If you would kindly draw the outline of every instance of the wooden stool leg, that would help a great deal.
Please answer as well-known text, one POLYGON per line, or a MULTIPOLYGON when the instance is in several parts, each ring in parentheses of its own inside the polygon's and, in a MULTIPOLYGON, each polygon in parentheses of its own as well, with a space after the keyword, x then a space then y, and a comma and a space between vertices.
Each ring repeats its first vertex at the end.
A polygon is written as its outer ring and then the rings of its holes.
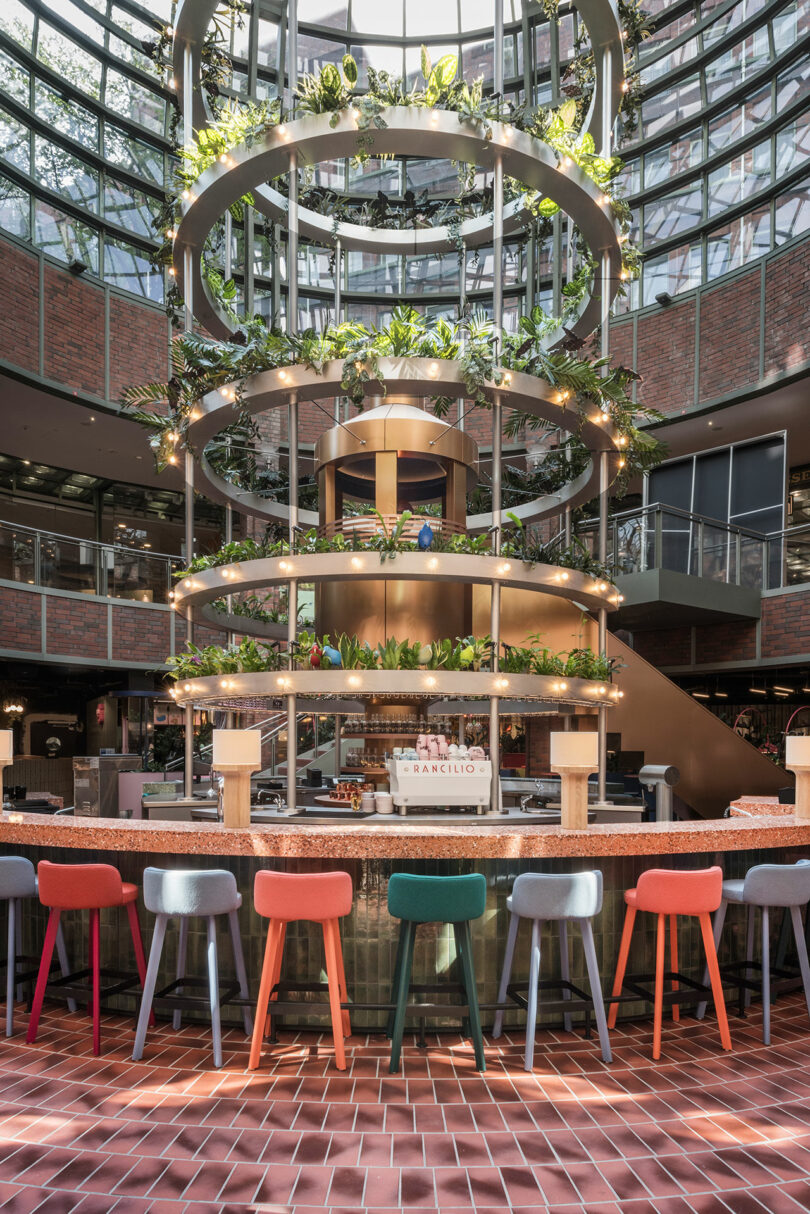
POLYGON ((89 917, 90 949, 90 962, 92 977, 92 1008, 93 1030, 93 1055, 100 1055, 100 912, 98 908, 90 909, 89 917))
POLYGON ((590 919, 583 919, 578 921, 582 932, 585 957, 598 1032, 602 1054, 603 1061, 607 1063, 612 1062, 612 1056, 602 994, 601 979, 599 971, 593 935, 592 926, 590 919))
MULTIPOLYGON (((179 924, 178 947, 175 974, 176 982, 185 977, 186 971, 187 942, 188 930, 188 916, 181 915, 179 924)), ((182 1012, 178 1007, 173 1013, 172 1027, 175 1032, 180 1031, 182 1012)), ((182 988, 178 986, 175 991, 179 994, 182 988)))
POLYGON ((732 1047, 718 962, 713 937, 710 917, 708 913, 702 913, 699 918, 717 1018, 723 1048, 730 1051, 732 1047))
POLYGON ((477 1071, 484 1072, 486 1068, 483 1043, 483 1038, 474 967, 470 922, 467 920, 460 924, 460 937, 463 943, 462 962, 462 970, 469 1012, 470 1031, 473 1042, 477 1071))
POLYGON ((401 959, 399 969, 395 1001, 396 1005, 391 1037, 391 1052, 389 1072, 393 1074, 399 1072, 401 1052, 411 975, 416 927, 414 922, 402 920, 403 935, 401 959))
MULTIPOLYGON (((498 995, 498 1003, 504 1003, 507 996, 507 991, 513 963, 514 953, 520 921, 520 916, 513 910, 510 915, 510 920, 498 995)), ((493 1038, 497 1039, 501 1034, 503 1029, 504 1011, 500 1010, 496 1012, 492 1033, 493 1038)))
MULTIPOLYGON (((146 963, 136 903, 131 901, 127 906, 127 910, 137 968, 142 988, 146 977, 146 963)), ((149 1021, 150 1027, 154 1027, 155 1023, 154 1012, 150 1012, 150 1017, 149 1021)))
POLYGON ((55 908, 51 908, 48 921, 32 1007, 26 1038, 27 1044, 35 1042, 50 968, 60 916, 60 911, 55 908))
MULTIPOLYGON (((616 969, 612 990, 612 997, 621 996, 636 912, 634 907, 627 906, 616 969)), ((618 1005, 614 1002, 610 1007, 608 1015, 608 1028, 615 1028, 618 1012, 618 1005)))
POLYGON ((327 920, 322 922, 329 999, 333 1033, 336 1065, 339 1070, 346 1070, 346 1063, 343 1036, 343 1023, 340 993, 340 985, 337 960, 335 935, 337 924, 337 920, 327 920))
POLYGON ((221 1032, 219 988, 217 943, 216 938, 216 921, 214 916, 207 916, 207 961, 210 1009, 212 1026, 214 1066, 221 1069, 223 1063, 221 1032))
POLYGON ((146 976, 144 981, 132 1058, 134 1062, 140 1060, 143 1054, 148 1026, 150 1022, 154 995, 168 920, 166 915, 158 914, 155 921, 146 976))
POLYGON ((6 1000, 6 1036, 11 1037, 14 1031, 13 1022, 15 991, 17 944, 17 937, 16 924, 18 916, 19 906, 18 900, 10 897, 7 902, 8 910, 7 965, 6 1000))
POLYGON ((271 977, 270 1006, 265 1025, 265 1037, 271 1037, 273 1032, 272 1004, 278 1000, 278 993, 275 989, 279 983, 280 979, 287 926, 286 921, 279 920, 277 926, 276 945, 273 968, 271 977))
POLYGON ((764 905, 761 909, 761 923, 762 939, 761 943, 762 961, 762 998, 763 1020, 763 1043, 770 1045, 771 1041, 770 1026, 771 996, 770 963, 769 918, 769 908, 764 905))
MULTIPOLYGON (((335 934, 340 1000, 342 1004, 348 1002, 348 994, 346 980, 339 921, 335 921, 335 934)), ((349 1009, 342 1009, 342 1016, 344 1036, 349 1037, 352 1033, 349 1009)))
POLYGON ((269 924, 262 970, 248 1066, 248 1069, 255 1070, 259 1065, 264 1031, 266 1022, 275 964, 275 954, 278 938, 278 921, 271 920, 269 924))
MULTIPOLYGON (((671 914, 669 918, 670 950, 670 970, 674 973, 678 973, 678 949, 677 926, 677 915, 671 914)), ((679 1007, 677 1003, 673 1003, 671 1011, 673 1021, 679 1021, 680 1017, 679 1007)), ((675 993, 680 989, 677 979, 672 979, 672 989, 675 993)))
MULTIPOLYGON (((728 905, 728 901, 722 900, 718 909, 714 914, 713 925, 713 942, 716 956, 718 952, 728 905)), ((697 1005, 695 1015, 697 1019, 704 1019, 707 1005, 706 999, 697 1005)), ((708 962, 704 969, 702 980, 704 987, 710 984, 708 962)))
MULTIPOLYGON (((57 928, 56 943, 56 951, 61 973, 63 977, 67 977, 70 972, 67 950, 61 920, 57 928)), ((68 1010, 74 1014, 77 1010, 77 1005, 75 999, 68 997, 67 1002, 68 1010)))
POLYGON ((660 1059, 661 1047, 665 954, 665 918, 664 914, 657 914, 656 946, 655 986, 654 995, 654 1022, 653 1059, 660 1059))

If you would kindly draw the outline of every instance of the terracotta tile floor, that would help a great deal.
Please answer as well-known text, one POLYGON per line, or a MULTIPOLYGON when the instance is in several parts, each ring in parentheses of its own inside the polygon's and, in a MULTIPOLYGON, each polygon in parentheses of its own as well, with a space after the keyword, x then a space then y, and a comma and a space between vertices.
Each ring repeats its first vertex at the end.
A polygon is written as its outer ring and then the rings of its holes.
POLYGON ((662 1061, 652 1064, 650 1021, 621 1026, 613 1035, 615 1062, 606 1068, 593 1043, 563 1033, 539 1032, 534 1074, 522 1071, 520 1039, 487 1042, 487 1075, 474 1072, 469 1046, 448 1034, 424 1051, 408 1044, 401 1078, 388 1076, 385 1038, 358 1036, 348 1041, 349 1071, 335 1071, 328 1037, 287 1035, 254 1074, 246 1072, 247 1042, 234 1028, 225 1033, 226 1064, 222 1071, 211 1070, 208 1033, 195 1025, 176 1034, 164 1023, 150 1035, 144 1062, 131 1064, 132 1020, 109 1016, 104 1023, 103 1056, 91 1057, 89 1021, 50 1006, 35 1046, 24 1045, 25 1013, 19 1012, 17 1037, 0 1040, 0 1210, 46 1214, 210 1214, 242 1210, 275 1214, 383 1214, 405 1209, 425 1214, 489 1214, 503 1210, 604 1214, 756 1214, 810 1211, 810 1023, 799 995, 775 1003, 772 1047, 762 1047, 756 1006, 745 1021, 732 1016, 733 1055, 721 1053, 714 1021, 666 1023, 662 1061))

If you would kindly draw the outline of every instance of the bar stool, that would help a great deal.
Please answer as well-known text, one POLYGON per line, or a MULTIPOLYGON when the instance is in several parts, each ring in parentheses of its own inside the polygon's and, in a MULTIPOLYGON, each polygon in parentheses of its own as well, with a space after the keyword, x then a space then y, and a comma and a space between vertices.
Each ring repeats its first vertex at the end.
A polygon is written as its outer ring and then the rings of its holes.
POLYGON ((132 1055, 134 1061, 141 1060, 154 998, 166 998, 176 1003, 173 1013, 173 1027, 176 1032, 180 1027, 182 1006, 198 1006, 203 1001, 187 996, 171 996, 179 987, 205 985, 206 981, 185 976, 189 919, 204 916, 207 927, 207 987, 212 1026, 214 1062, 217 1069, 223 1065, 220 1013, 222 1003, 233 1002, 237 987, 243 1003, 242 1012, 245 1034, 250 1035, 252 1028, 248 988, 237 912, 243 903, 234 876, 229 870, 168 870, 146 867, 143 878, 144 900, 147 909, 157 915, 151 946, 132 1055), (237 981, 221 993, 219 985, 216 921, 217 915, 228 915, 237 981), (175 980, 156 994, 155 989, 168 922, 174 916, 180 919, 175 980))
MULTIPOLYGON (((770 1044, 771 973, 769 928, 771 907, 785 908, 789 912, 808 1011, 810 1016, 810 968, 801 911, 810 901, 810 866, 801 861, 796 865, 768 864, 757 865, 748 870, 744 879, 723 880, 722 885, 722 899, 714 917, 713 940, 718 947, 728 907, 731 903, 748 907, 745 977, 742 981, 746 984, 745 1007, 750 1003, 751 991, 748 971, 753 968, 754 917, 757 906, 761 911, 761 985, 763 1016, 763 1044, 770 1044)), ((703 1001, 696 1012, 699 1019, 703 1018, 707 1005, 703 1001)))
MULTIPOLYGON (((35 975, 37 971, 17 973, 17 967, 30 959, 23 956, 21 943, 22 925, 22 900, 37 897, 38 888, 34 865, 25 857, 7 856, 0 858, 0 901, 8 902, 8 936, 6 990, 6 1037, 12 1037, 14 1030, 13 1022, 15 993, 18 1001, 23 999, 22 984, 35 975)), ((56 951, 62 976, 68 975, 69 969, 63 930, 60 922, 56 936, 56 951)), ((76 1012, 76 1001, 69 997, 68 1007, 71 1012, 76 1012)))
POLYGON ((248 1068, 256 1069, 259 1064, 263 1037, 270 1029, 270 1000, 276 1001, 281 990, 322 990, 324 986, 307 987, 279 983, 287 924, 294 921, 319 923, 322 928, 336 1065, 339 1070, 347 1069, 343 1038, 351 1034, 349 1011, 340 1007, 348 999, 338 919, 350 914, 353 895, 351 877, 346 871, 302 874, 294 874, 264 870, 256 874, 254 885, 254 905, 258 914, 270 920, 268 931, 248 1068))
MULTIPOLYGON (((718 865, 704 870, 684 870, 650 869, 640 875, 636 888, 625 891, 626 912, 612 994, 614 1000, 621 996, 635 918, 638 911, 646 911, 657 914, 653 1059, 660 1059, 664 978, 670 977, 675 993, 682 975, 677 974, 677 915, 696 916, 699 920, 722 1045, 727 1051, 732 1048, 710 916, 720 905, 722 894, 722 870, 718 865), (665 922, 668 917, 670 928, 670 955, 671 973, 664 973, 665 922)), ((613 1001, 608 1016, 608 1027, 615 1027, 618 1009, 617 1003, 613 1001)), ((669 997, 673 1004, 673 1020, 679 1020, 677 993, 669 997)), ((637 987, 627 986, 637 995, 642 994, 637 987)))
MULTIPOLYGON (((144 982, 146 967, 136 905, 138 886, 122 881, 119 871, 111 865, 100 863, 76 864, 56 864, 43 860, 38 863, 38 890, 41 903, 51 909, 49 916, 26 1039, 29 1044, 35 1042, 62 910, 89 910, 90 968, 71 974, 54 984, 55 988, 91 976, 91 998, 93 1025, 93 1054, 100 1054, 100 1000, 144 982), (125 905, 127 911, 138 975, 100 967, 100 909, 125 905), (101 990, 101 976, 117 978, 113 986, 101 990)), ((76 993, 71 986, 70 994, 76 993)))
MULTIPOLYGON (((396 1006, 389 1019, 389 1034, 391 1041, 390 1073, 398 1073, 411 979, 414 945, 417 925, 431 923, 452 923, 467 1008, 466 1017, 475 1052, 476 1070, 483 1072, 486 1068, 473 959, 470 921, 483 915, 486 904, 486 879, 481 873, 452 876, 429 876, 406 874, 393 874, 388 883, 388 908, 390 915, 401 920, 390 1002, 396 1006)), ((432 1005, 419 1011, 423 1014, 427 1010, 437 1013, 447 1010, 448 1005, 432 1005)), ((421 989, 433 990, 442 988, 429 987, 421 989)))
MULTIPOLYGON (((507 901, 510 921, 497 1001, 503 1004, 511 990, 509 983, 520 922, 523 917, 532 921, 530 972, 526 1003, 527 1013, 524 1070, 533 1070, 538 997, 538 990, 562 987, 565 1001, 570 1001, 573 992, 587 999, 584 993, 571 986, 568 953, 567 921, 574 921, 580 928, 603 1060, 608 1064, 612 1058, 591 921, 601 910, 603 886, 601 870, 569 874, 547 874, 525 873, 517 877, 507 901), (562 982, 540 983, 541 944, 542 928, 546 922, 558 922, 562 982)), ((504 1010, 496 1012, 492 1034, 493 1038, 500 1038, 503 1026, 504 1010)), ((564 1026, 567 1033, 572 1030, 571 1012, 564 1012, 564 1026)))

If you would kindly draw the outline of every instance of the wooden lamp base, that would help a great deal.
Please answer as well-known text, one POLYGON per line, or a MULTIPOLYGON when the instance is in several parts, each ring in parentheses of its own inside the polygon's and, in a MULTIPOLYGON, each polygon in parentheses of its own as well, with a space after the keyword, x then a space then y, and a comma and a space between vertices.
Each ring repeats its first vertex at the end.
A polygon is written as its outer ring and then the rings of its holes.
POLYGON ((578 830, 586 830, 588 826, 588 783, 590 770, 574 769, 563 769, 558 771, 561 777, 561 825, 563 829, 578 830))
POLYGON ((223 778, 223 790, 222 797, 224 826, 230 828, 245 828, 250 826, 250 816, 251 768, 241 766, 225 767, 220 766, 217 770, 223 778))
POLYGON ((801 819, 810 821, 810 769, 806 768, 794 768, 796 780, 795 789, 795 817, 801 819))

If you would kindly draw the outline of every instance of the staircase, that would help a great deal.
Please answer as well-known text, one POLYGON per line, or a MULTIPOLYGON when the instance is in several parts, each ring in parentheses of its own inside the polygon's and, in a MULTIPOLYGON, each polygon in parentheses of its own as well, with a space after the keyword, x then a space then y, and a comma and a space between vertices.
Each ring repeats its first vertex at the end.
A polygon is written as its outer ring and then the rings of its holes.
POLYGON ((645 764, 674 764, 682 774, 675 793, 701 817, 720 817, 730 801, 741 795, 773 795, 790 780, 783 768, 764 757, 758 750, 614 635, 608 634, 608 653, 623 664, 617 680, 625 696, 608 713, 608 730, 621 734, 623 751, 643 751, 645 764))

